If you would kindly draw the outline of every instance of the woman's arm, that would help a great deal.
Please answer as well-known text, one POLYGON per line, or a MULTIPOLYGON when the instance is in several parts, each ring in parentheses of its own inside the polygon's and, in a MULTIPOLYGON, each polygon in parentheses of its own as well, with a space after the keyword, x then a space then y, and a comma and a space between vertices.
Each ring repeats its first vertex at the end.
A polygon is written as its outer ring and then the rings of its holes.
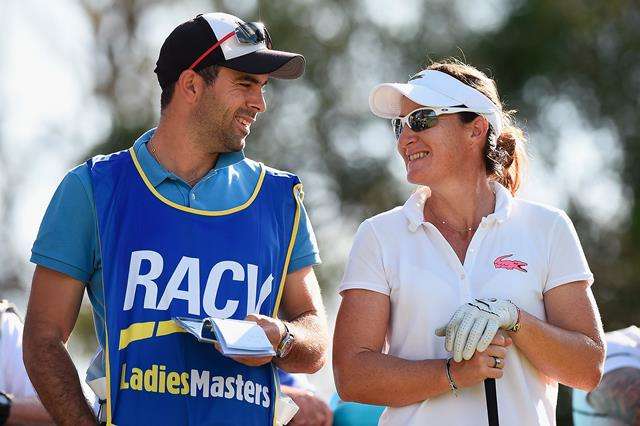
MULTIPOLYGON (((339 394, 342 400, 389 406, 403 406, 413 404, 451 391, 445 370, 446 359, 436 359, 411 361, 382 353, 390 312, 390 301, 387 295, 368 290, 352 289, 342 292, 343 299, 338 313, 334 335, 333 366, 335 382, 339 394)), ((504 358, 509 341, 499 334, 492 345, 483 353, 477 353, 471 360, 452 364, 452 375, 460 388, 475 385, 487 377, 502 378, 502 369, 491 368, 494 364, 493 356, 504 358)))
POLYGON ((444 360, 409 361, 381 353, 384 345, 390 311, 390 301, 387 295, 366 290, 354 289, 344 291, 341 305, 337 316, 334 336, 333 367, 335 381, 338 392, 342 400, 390 406, 400 406, 409 405, 449 391, 450 387, 446 377, 444 360))
POLYGON ((598 310, 592 293, 587 281, 579 281, 555 287, 544 294, 544 301, 547 318, 545 322, 521 310, 520 321, 521 327, 519 331, 509 333, 514 343, 537 369, 547 376, 565 385, 588 391, 593 390, 598 384, 602 375, 605 353, 604 334, 598 310))

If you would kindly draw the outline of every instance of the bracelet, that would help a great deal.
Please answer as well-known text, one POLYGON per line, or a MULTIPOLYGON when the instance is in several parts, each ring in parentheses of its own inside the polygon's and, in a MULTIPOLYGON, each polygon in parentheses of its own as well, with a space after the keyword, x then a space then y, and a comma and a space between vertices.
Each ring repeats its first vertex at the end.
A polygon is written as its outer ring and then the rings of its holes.
POLYGON ((450 369, 450 364, 452 359, 450 356, 446 361, 446 368, 445 368, 450 387, 453 394, 456 398, 458 395, 458 388, 452 376, 450 369))
POLYGON ((515 307, 517 311, 517 317, 516 322, 508 331, 515 333, 519 331, 521 327, 520 318, 521 320, 521 311, 519 307, 512 302, 510 301, 515 307))

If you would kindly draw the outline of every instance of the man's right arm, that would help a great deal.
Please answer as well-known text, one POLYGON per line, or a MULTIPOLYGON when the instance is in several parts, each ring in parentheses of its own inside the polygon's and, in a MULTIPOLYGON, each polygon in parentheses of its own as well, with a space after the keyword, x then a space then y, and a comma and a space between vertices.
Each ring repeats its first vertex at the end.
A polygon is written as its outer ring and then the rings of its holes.
POLYGON ((95 425, 96 421, 92 411, 82 392, 77 371, 68 353, 65 345, 75 324, 84 293, 84 283, 66 275, 41 266, 37 266, 34 275, 25 323, 23 346, 24 363, 31 381, 43 404, 58 425, 95 425))

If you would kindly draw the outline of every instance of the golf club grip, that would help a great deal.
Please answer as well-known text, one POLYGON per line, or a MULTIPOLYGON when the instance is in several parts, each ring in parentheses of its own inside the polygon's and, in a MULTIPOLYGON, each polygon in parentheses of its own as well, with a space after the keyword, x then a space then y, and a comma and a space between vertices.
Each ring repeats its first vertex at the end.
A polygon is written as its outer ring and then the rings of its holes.
POLYGON ((496 384, 495 379, 491 378, 488 378, 484 380, 485 393, 487 406, 488 420, 488 426, 498 426, 499 424, 497 401, 496 384))

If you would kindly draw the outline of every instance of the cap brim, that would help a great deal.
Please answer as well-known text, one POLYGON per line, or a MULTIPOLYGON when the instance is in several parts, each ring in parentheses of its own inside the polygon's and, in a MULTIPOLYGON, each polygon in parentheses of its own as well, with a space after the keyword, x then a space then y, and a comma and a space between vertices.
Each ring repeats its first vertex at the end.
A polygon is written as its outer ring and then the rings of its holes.
POLYGON ((303 56, 298 54, 288 52, 266 49, 262 49, 221 63, 220 65, 238 71, 246 72, 252 74, 268 74, 272 77, 280 79, 295 79, 299 77, 304 73, 305 67, 305 60, 303 56))
POLYGON ((398 117, 401 113, 401 101, 403 96, 420 105, 436 107, 455 106, 460 103, 453 98, 435 91, 426 87, 408 84, 394 83, 385 83, 377 86, 372 90, 369 99, 370 110, 376 115, 380 117, 389 119, 398 117))

